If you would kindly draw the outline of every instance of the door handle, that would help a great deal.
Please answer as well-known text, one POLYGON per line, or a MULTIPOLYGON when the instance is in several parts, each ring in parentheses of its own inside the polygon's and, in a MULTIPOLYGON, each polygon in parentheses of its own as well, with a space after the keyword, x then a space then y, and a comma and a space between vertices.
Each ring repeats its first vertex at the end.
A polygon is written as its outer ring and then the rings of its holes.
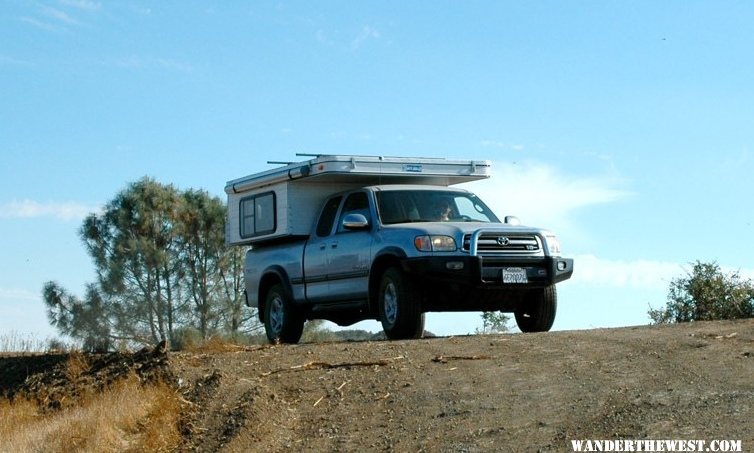
POLYGON ((320 251, 321 250, 325 250, 326 249, 326 245, 325 243, 321 243, 319 246, 320 251))
POLYGON ((331 243, 331 248, 337 248, 338 244, 338 243, 339 242, 335 241, 331 243))

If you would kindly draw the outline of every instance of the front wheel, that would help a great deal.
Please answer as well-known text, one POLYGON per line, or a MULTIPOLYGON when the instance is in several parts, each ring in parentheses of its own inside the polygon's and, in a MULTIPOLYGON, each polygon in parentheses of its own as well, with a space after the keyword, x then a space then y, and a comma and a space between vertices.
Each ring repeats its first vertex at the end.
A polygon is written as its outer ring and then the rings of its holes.
POLYGON ((521 331, 526 333, 531 332, 544 332, 549 331, 554 322, 557 308, 557 294, 555 285, 551 285, 544 288, 533 290, 527 294, 523 301, 515 311, 515 318, 518 326, 521 331))
POLYGON ((421 338, 424 330, 425 316, 421 309, 421 302, 419 294, 403 272, 394 267, 386 270, 381 279, 378 296, 379 310, 380 319, 387 339, 400 339, 421 338))
POLYGON ((271 287, 266 294, 264 311, 265 329, 268 340, 272 343, 297 343, 300 339, 303 333, 304 319, 290 300, 280 284, 271 287))

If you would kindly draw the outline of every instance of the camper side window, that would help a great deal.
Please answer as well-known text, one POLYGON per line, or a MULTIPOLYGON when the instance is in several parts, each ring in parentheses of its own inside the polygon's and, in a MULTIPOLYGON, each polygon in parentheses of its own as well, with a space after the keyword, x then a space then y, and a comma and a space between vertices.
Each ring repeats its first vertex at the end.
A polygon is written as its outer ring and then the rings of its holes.
POLYGON ((275 192, 267 192, 265 193, 256 195, 242 199, 240 203, 241 237, 245 238, 263 235, 273 233, 276 228, 275 205, 275 192))

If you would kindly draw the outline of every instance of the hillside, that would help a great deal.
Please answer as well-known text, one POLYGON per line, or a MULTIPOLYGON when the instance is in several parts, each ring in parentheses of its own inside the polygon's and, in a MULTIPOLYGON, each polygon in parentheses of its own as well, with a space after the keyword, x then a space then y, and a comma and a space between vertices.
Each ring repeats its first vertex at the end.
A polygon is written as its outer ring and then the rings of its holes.
MULTIPOLYGON (((79 375, 80 385, 91 386, 119 375, 108 367, 136 370, 143 380, 169 379, 179 389, 181 404, 179 451, 281 451, 304 448, 329 451, 384 450, 413 451, 570 451, 570 439, 741 439, 746 452, 754 446, 754 320, 730 322, 701 322, 685 325, 526 334, 453 337, 421 340, 307 344, 240 348, 224 346, 203 351, 175 353, 143 352, 141 357, 120 355, 117 359, 90 358, 89 372, 79 375)), ((38 398, 49 405, 53 386, 76 396, 76 386, 54 371, 66 360, 52 356, 0 358, 1 393, 38 398)))

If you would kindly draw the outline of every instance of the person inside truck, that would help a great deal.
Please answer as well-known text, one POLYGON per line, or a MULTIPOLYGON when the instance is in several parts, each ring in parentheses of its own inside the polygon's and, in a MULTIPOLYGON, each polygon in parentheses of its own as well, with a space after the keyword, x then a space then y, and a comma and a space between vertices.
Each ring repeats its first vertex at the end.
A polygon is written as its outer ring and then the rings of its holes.
POLYGON ((437 200, 436 204, 435 215, 435 220, 442 221, 449 221, 452 215, 453 210, 451 201, 444 197, 437 200))

